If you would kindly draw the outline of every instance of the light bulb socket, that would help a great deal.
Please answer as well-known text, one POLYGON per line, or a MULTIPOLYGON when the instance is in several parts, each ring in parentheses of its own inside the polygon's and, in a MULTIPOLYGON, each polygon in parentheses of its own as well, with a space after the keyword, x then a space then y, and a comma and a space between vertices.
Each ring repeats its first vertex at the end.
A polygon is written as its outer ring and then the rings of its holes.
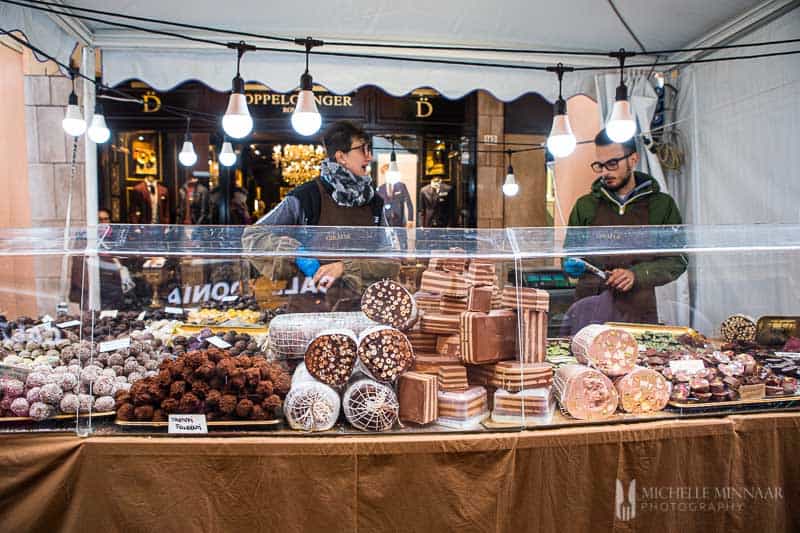
POLYGON ((507 171, 507 175, 513 175, 514 173, 513 166, 511 165, 509 165, 507 171))
POLYGON ((390 162, 396 162, 397 160, 396 152, 393 149, 390 155, 390 162))
POLYGON ((616 88, 616 92, 615 101, 628 101, 628 90, 626 85, 623 83, 616 88))
POLYGON ((554 115, 566 115, 567 113, 566 101, 562 98, 558 98, 554 105, 554 115))
POLYGON ((300 89, 304 90, 313 91, 313 80, 311 75, 307 71, 301 75, 300 82, 300 89))
POLYGON ((75 92, 73 91, 69 94, 68 101, 68 105, 78 105, 78 98, 75 92))
POLYGON ((245 90, 245 82, 241 76, 238 75, 232 79, 232 93, 244 94, 245 90))

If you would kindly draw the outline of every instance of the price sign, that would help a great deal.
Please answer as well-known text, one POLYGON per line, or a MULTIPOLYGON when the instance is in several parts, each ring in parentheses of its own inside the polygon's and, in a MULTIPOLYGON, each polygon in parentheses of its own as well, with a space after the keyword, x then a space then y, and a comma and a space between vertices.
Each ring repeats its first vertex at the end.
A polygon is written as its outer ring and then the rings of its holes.
POLYGON ((218 348, 222 349, 226 349, 231 347, 232 345, 217 336, 213 336, 206 339, 210 344, 218 348))
POLYGON ((98 351, 101 352, 105 352, 117 350, 127 348, 131 345, 131 338, 124 338, 111 341, 102 342, 99 344, 98 351))
POLYGON ((182 415, 170 414, 168 422, 168 434, 208 434, 206 416, 203 414, 194 414, 182 415))

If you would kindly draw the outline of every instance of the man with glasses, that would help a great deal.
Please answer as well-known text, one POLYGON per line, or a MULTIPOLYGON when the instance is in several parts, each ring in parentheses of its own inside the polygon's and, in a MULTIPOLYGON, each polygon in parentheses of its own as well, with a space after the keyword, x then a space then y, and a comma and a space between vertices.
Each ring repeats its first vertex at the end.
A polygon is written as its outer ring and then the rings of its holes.
MULTIPOLYGON (((595 138, 597 160, 590 165, 597 177, 592 186, 590 193, 578 199, 569 217, 569 226, 644 226, 681 225, 681 213, 672 197, 660 191, 658 183, 651 176, 634 170, 639 160, 634 138, 622 143, 613 142, 603 129, 595 138)), ((597 273, 587 272, 586 262, 571 257, 564 261, 564 269, 570 276, 579 279, 575 295, 576 300, 605 293, 613 299, 613 319, 631 322, 658 323, 655 287, 674 281, 687 269, 687 257, 682 255, 661 256, 642 254, 628 255, 584 256, 585 260, 602 271, 597 273)), ((607 244, 619 249, 621 232, 613 231, 608 233, 609 243, 603 243, 602 234, 592 233, 592 243, 580 242, 579 232, 568 232, 565 248, 590 244, 595 248, 604 248, 607 244)), ((623 247, 634 250, 648 243, 631 241, 622 243, 623 247)), ((650 238, 639 233, 638 238, 650 238)))
MULTIPOLYGON (((333 228, 357 226, 387 226, 383 208, 384 202, 374 187, 369 170, 372 157, 370 140, 365 131, 349 121, 340 121, 331 125, 322 135, 328 158, 321 163, 320 177, 295 188, 272 210, 243 233, 243 244, 246 250, 271 250, 291 252, 301 248, 312 256, 315 250, 380 249, 392 242, 391 234, 377 243, 366 242, 376 233, 347 230, 337 231, 333 228), (273 230, 270 226, 330 226, 332 231, 273 230)), ((293 261, 277 260, 265 262, 271 270, 268 274, 257 264, 262 271, 274 280, 300 276, 298 286, 315 288, 304 297, 292 297, 288 311, 305 312, 336 310, 341 311, 358 308, 360 293, 365 283, 392 276, 397 269, 390 263, 361 260, 318 260, 312 257, 297 257, 293 261)))

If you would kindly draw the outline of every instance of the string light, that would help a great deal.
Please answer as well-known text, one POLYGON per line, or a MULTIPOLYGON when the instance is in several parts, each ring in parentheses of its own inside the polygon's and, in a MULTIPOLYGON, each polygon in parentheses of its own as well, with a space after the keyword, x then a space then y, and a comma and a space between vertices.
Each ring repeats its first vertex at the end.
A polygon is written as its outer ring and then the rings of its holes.
POLYGON ((109 140, 111 133, 106 123, 105 117, 104 117, 101 104, 96 103, 95 110, 91 123, 88 129, 88 136, 93 143, 102 144, 109 140))
POLYGON ((71 69, 70 74, 72 85, 72 89, 68 99, 68 104, 65 116, 62 122, 62 127, 67 134, 74 137, 80 136, 86 131, 87 125, 78 105, 78 99, 75 90, 75 71, 71 69))
POLYGON ((231 138, 240 139, 245 137, 253 130, 253 120, 250 114, 246 101, 244 80, 240 75, 240 65, 242 57, 246 51, 255 50, 254 46, 248 45, 243 41, 236 43, 229 43, 228 46, 237 50, 237 64, 236 75, 232 81, 232 89, 227 108, 222 120, 223 129, 231 138))
POLYGON ((190 125, 191 118, 186 116, 187 122, 187 126, 182 147, 178 157, 180 164, 186 167, 191 167, 196 163, 198 158, 191 140, 190 125))
POLYGON ((313 92, 313 79, 309 72, 309 58, 310 52, 313 47, 322 45, 322 41, 313 40, 310 36, 303 40, 298 40, 298 42, 304 44, 306 49, 306 69, 300 80, 300 89, 298 94, 296 106, 291 118, 292 125, 296 132, 304 136, 309 136, 314 134, 320 129, 322 119, 317 107, 313 92))
POLYGON ((503 193, 507 196, 512 197, 518 194, 519 190, 519 186, 516 181, 512 164, 511 165, 512 150, 507 151, 509 162, 506 178, 502 188, 503 193))
POLYGON ((626 58, 636 54, 632 52, 627 52, 622 48, 618 52, 614 52, 608 55, 618 58, 620 65, 620 84, 616 90, 616 95, 611 114, 605 128, 609 138, 616 143, 621 143, 629 140, 636 134, 636 123, 631 112, 627 88, 624 82, 624 63, 626 58))
POLYGON ((557 158, 562 158, 570 155, 575 150, 576 144, 576 139, 572 131, 566 107, 566 103, 562 95, 562 82, 564 72, 573 71, 568 67, 564 67, 563 63, 559 63, 552 71, 556 73, 558 77, 558 98, 554 106, 554 117, 550 133, 546 144, 549 151, 557 158))
POLYGON ((395 149, 395 138, 393 137, 391 138, 392 146, 392 150, 390 156, 390 161, 388 170, 386 174, 386 179, 387 183, 391 184, 395 184, 399 182, 402 177, 397 161, 397 157, 395 149))
POLYGON ((230 141, 224 141, 221 151, 218 158, 220 163, 224 166, 227 167, 233 166, 236 162, 237 158, 236 154, 233 149, 232 145, 230 141))

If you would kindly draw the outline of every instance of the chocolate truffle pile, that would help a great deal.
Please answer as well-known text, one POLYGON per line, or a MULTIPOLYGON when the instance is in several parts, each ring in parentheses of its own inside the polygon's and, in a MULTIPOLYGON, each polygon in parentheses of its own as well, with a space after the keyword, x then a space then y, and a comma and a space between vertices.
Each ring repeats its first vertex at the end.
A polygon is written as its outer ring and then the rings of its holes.
POLYGON ((175 359, 162 362, 157 375, 135 382, 129 392, 121 392, 115 395, 118 418, 122 420, 155 421, 167 420, 169 414, 206 414, 208 420, 267 420, 281 416, 283 400, 291 387, 291 378, 279 364, 269 362, 261 355, 233 355, 230 350, 210 348, 206 350, 192 350, 175 359))

